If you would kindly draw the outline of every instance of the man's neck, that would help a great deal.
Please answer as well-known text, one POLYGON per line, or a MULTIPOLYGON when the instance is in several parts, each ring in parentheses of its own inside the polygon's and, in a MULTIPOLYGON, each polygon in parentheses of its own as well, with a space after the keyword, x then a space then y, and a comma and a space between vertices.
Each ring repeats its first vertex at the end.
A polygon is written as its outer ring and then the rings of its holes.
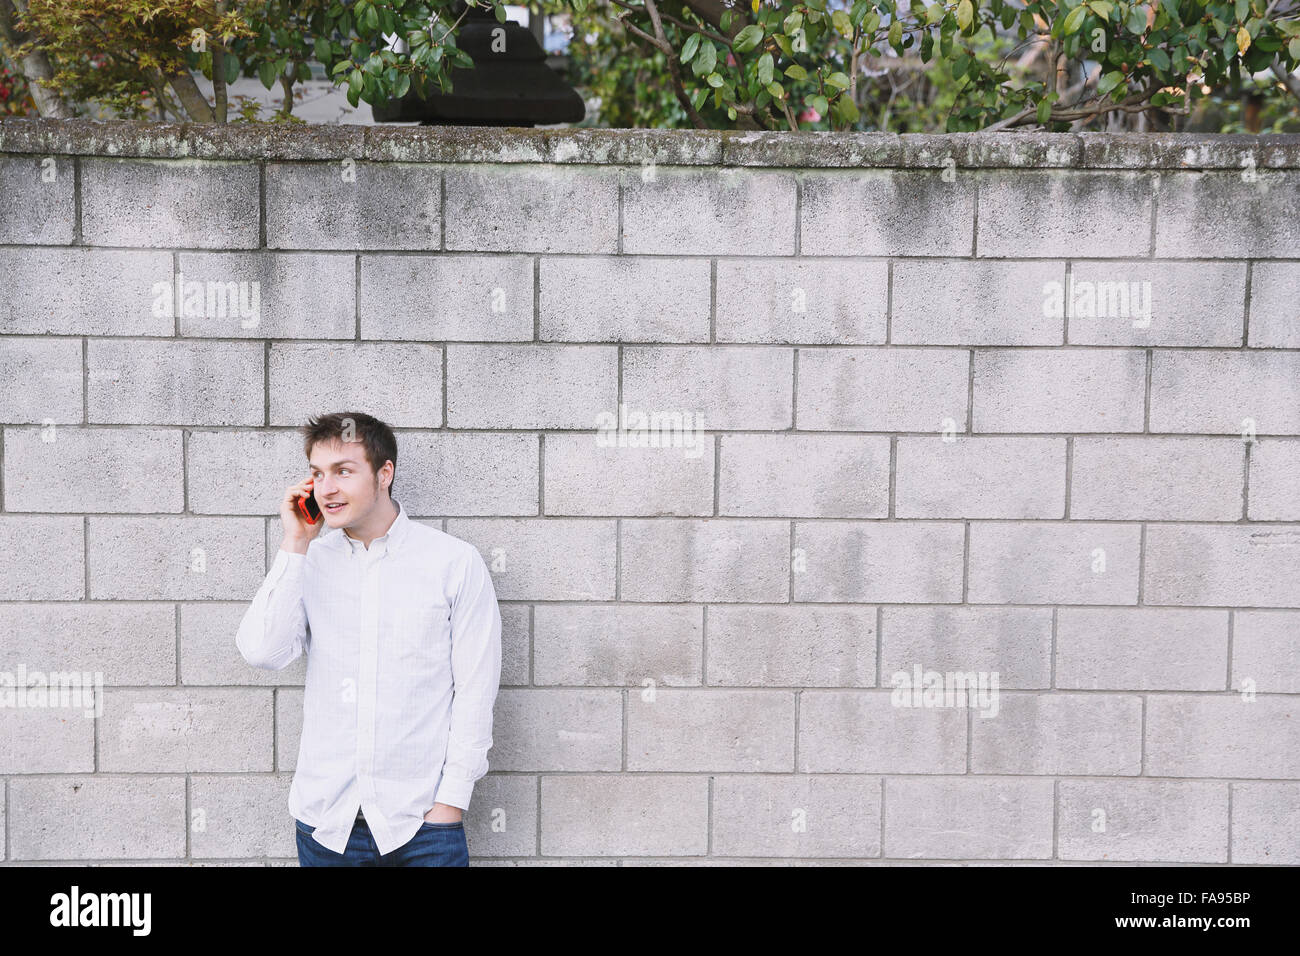
POLYGON ((367 550, 374 540, 386 534, 391 527, 399 512, 398 505, 388 496, 386 508, 382 507, 376 509, 377 514, 372 514, 368 520, 366 527, 353 529, 343 528, 344 534, 353 539, 360 541, 367 550))

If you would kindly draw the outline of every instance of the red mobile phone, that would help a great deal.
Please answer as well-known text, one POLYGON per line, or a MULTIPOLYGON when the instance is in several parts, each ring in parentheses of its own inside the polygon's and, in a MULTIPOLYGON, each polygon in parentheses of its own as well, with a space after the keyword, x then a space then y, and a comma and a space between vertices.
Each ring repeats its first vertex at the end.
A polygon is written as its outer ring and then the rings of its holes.
POLYGON ((321 511, 315 499, 314 500, 314 493, 303 497, 298 497, 296 503, 300 512, 308 523, 313 525, 321 518, 321 511))

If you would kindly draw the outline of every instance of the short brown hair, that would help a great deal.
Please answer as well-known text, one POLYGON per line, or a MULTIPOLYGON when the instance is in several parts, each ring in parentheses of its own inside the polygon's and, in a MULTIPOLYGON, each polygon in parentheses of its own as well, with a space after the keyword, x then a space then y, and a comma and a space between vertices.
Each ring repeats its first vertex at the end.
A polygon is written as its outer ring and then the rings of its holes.
POLYGON ((328 414, 314 417, 304 427, 304 451, 309 459, 313 447, 317 442, 343 441, 345 431, 349 432, 354 440, 363 444, 366 459, 376 474, 386 461, 392 460, 394 468, 393 480, 388 489, 391 497, 397 460, 397 445, 393 431, 387 424, 365 413, 354 411, 328 414))

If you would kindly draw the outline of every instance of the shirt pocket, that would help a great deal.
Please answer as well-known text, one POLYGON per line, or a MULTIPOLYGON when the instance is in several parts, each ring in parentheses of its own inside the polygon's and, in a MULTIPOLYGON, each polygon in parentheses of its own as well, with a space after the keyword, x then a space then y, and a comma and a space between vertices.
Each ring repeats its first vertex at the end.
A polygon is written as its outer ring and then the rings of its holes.
POLYGON ((451 642, 449 609, 442 604, 424 605, 406 609, 395 618, 393 638, 394 660, 397 667, 410 674, 423 677, 440 674, 450 666, 451 642))

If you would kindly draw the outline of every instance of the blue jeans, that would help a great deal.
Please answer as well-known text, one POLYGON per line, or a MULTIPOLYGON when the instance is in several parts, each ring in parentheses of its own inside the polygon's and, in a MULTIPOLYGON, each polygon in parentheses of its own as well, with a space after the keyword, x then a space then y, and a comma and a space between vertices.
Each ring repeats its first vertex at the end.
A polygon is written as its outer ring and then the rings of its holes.
POLYGON ((312 835, 315 828, 295 819, 297 847, 300 866, 441 866, 468 867, 469 856, 463 821, 436 823, 424 821, 418 831, 406 844, 387 854, 380 854, 371 832, 364 820, 356 821, 344 852, 339 854, 320 844, 312 835))

